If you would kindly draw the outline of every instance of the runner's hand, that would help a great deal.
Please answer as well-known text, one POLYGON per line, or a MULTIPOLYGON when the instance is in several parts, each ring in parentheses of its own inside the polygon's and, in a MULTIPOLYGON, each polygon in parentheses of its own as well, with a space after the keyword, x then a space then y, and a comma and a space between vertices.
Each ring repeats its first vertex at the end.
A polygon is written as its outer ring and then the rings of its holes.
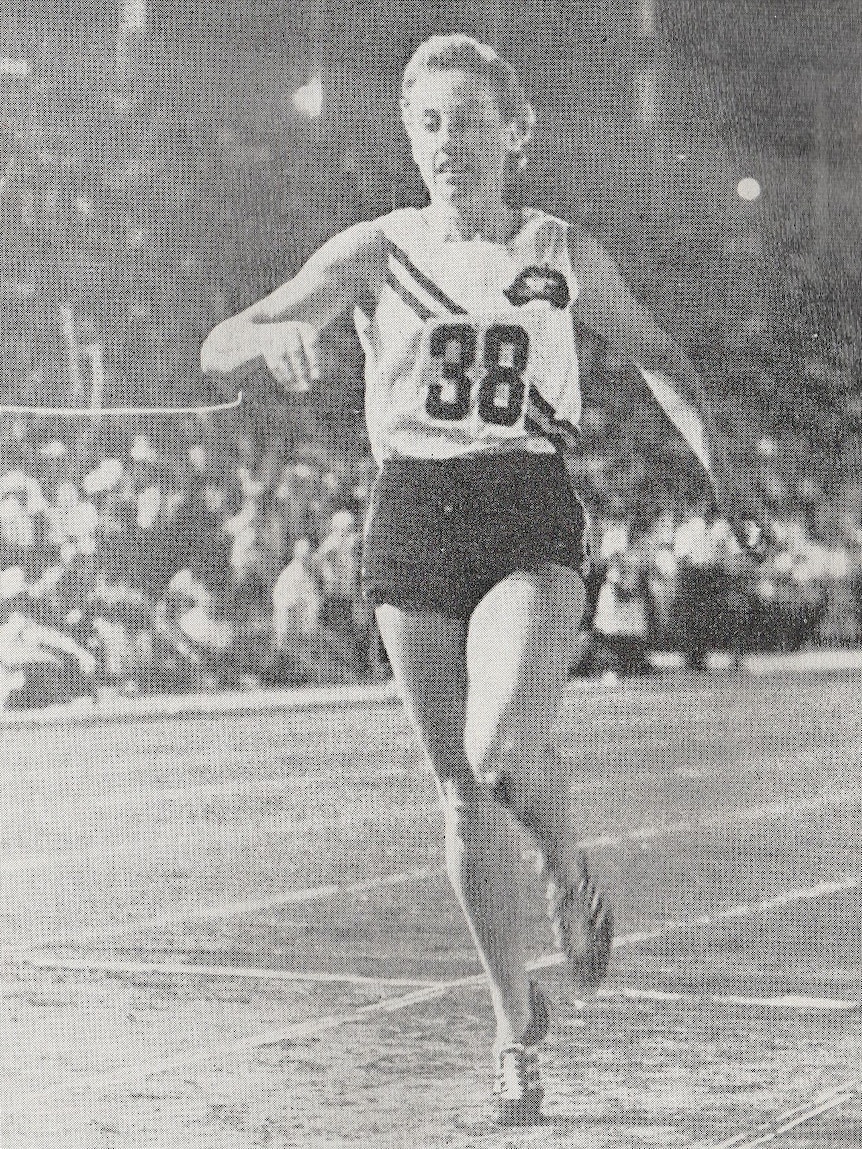
POLYGON ((287 393, 307 392, 320 379, 319 358, 319 349, 315 330, 306 324, 291 322, 275 324, 267 327, 263 339, 262 358, 273 377, 287 393))
POLYGON ((759 565, 767 559, 770 549, 770 540, 761 524, 752 518, 747 518, 733 522, 732 526, 736 538, 743 551, 759 565))

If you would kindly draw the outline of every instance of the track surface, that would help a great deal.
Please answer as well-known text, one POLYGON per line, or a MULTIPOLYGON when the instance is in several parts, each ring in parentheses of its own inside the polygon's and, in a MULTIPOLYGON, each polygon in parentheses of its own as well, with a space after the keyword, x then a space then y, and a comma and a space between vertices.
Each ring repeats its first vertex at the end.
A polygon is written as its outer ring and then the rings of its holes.
POLYGON ((520 893, 535 910, 535 964, 556 1005, 554 1026, 542 1054, 548 1124, 523 1134, 495 1128, 489 1105, 491 1011, 464 925, 441 871, 440 829, 431 782, 419 764, 400 707, 378 700, 338 707, 0 727, 2 754, 2 1097, 4 1149, 248 1149, 552 1145, 607 1149, 776 1145, 789 1149, 851 1149, 862 1144, 862 676, 854 674, 678 677, 610 687, 576 684, 569 694, 556 739, 582 799, 581 833, 616 910, 619 937, 608 985, 592 1003, 578 1003, 553 959, 540 891, 527 864, 520 893))

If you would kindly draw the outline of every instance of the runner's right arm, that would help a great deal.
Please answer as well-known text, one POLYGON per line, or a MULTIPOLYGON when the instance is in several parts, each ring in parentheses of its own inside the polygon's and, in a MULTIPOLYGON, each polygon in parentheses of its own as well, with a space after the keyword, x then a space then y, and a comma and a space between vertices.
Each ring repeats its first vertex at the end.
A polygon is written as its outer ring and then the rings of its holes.
POLYGON ((319 332, 337 316, 353 305, 368 305, 369 297, 376 298, 382 280, 385 258, 383 231, 374 222, 357 224, 329 240, 314 254, 293 278, 263 299, 217 325, 203 343, 201 350, 201 366, 205 373, 220 376, 231 376, 265 365, 277 381, 290 391, 306 391, 319 377, 316 342, 319 332))

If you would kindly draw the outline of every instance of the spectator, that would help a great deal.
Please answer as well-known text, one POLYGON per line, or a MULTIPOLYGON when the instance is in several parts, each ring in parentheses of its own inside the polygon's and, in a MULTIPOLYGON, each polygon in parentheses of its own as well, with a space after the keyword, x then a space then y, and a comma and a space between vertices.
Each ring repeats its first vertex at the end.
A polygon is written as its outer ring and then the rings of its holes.
POLYGON ((656 515, 644 540, 644 546, 647 553, 646 570, 648 582, 648 593, 651 612, 651 637, 656 647, 660 648, 673 629, 677 589, 678 561, 674 550, 675 522, 673 513, 669 510, 663 510, 656 515))
POLYGON ((676 620, 681 646, 693 669, 704 669, 709 649, 722 649, 730 643, 736 649, 738 642, 735 633, 737 621, 730 610, 730 597, 733 591, 731 561, 741 554, 728 522, 715 516, 709 504, 704 499, 676 530, 674 540, 674 554, 678 564, 677 572, 676 620))
POLYGON ((629 546, 630 535, 629 516, 626 511, 624 500, 618 495, 612 495, 608 502, 607 512, 603 517, 600 524, 600 541, 598 555, 598 561, 605 569, 613 561, 614 557, 625 552, 629 546))
POLYGON ((629 675, 647 673, 650 668, 647 658, 649 632, 648 579, 645 565, 647 555, 636 548, 615 555, 600 589, 593 626, 609 656, 612 670, 619 674, 629 675))
POLYGON ((264 491, 259 500, 256 518, 256 541, 254 573, 259 590, 269 592, 284 564, 286 553, 286 534, 283 514, 272 489, 268 488, 264 491))
POLYGON ((360 536, 355 528, 355 517, 351 511, 339 510, 333 514, 329 532, 321 544, 315 556, 315 562, 320 572, 324 597, 321 621, 326 628, 339 635, 351 637, 354 633, 354 606, 358 593, 358 564, 357 551, 360 536))
POLYGON ((21 563, 31 568, 37 539, 35 523, 19 493, 10 491, 0 497, 0 564, 4 565, 21 563))
POLYGON ((79 695, 92 693, 95 689, 97 661, 91 652, 61 627, 34 619, 31 608, 35 606, 22 569, 4 571, 0 595, 14 607, 0 628, 0 701, 5 708, 36 707, 69 700, 79 695))
POLYGON ((738 555, 740 550, 729 524, 723 519, 716 517, 707 502, 703 500, 678 527, 674 536, 674 552, 678 561, 686 566, 707 569, 718 567, 730 556, 738 555))
POLYGON ((213 597, 200 580, 195 577, 189 569, 183 569, 172 578, 167 588, 165 598, 169 606, 168 615, 174 622, 179 631, 190 641, 195 649, 206 654, 222 655, 230 649, 234 636, 232 624, 228 620, 216 618, 213 597))
POLYGON ((96 552, 96 536, 99 519, 95 505, 89 499, 82 499, 74 482, 67 479, 59 483, 55 492, 53 504, 49 503, 47 510, 49 525, 49 541, 64 564, 70 564, 78 556, 93 556, 96 552))
POLYGON ((312 637, 318 633, 322 601, 318 582, 311 557, 311 546, 307 537, 296 541, 293 548, 293 557, 278 578, 272 591, 273 611, 273 640, 275 648, 281 652, 293 639, 312 637))
POLYGON ((309 539, 301 538, 294 545, 293 558, 279 577, 273 591, 273 640, 272 663, 266 678, 271 685, 294 686, 311 683, 343 683, 356 681, 356 671, 350 660, 355 658, 355 643, 319 626, 323 602, 317 565, 314 560, 309 539))

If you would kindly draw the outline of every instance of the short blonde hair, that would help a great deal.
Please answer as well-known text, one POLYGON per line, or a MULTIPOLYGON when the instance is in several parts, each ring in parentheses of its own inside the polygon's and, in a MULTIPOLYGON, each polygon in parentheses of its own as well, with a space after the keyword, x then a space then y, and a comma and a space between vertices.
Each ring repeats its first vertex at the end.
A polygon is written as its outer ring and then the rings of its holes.
POLYGON ((501 57, 490 47, 467 35, 433 36, 418 47, 406 65, 402 81, 401 98, 402 108, 409 106, 409 92, 421 71, 459 69, 475 76, 485 85, 497 104, 504 122, 516 124, 525 146, 529 139, 535 123, 535 115, 513 66, 501 57))

